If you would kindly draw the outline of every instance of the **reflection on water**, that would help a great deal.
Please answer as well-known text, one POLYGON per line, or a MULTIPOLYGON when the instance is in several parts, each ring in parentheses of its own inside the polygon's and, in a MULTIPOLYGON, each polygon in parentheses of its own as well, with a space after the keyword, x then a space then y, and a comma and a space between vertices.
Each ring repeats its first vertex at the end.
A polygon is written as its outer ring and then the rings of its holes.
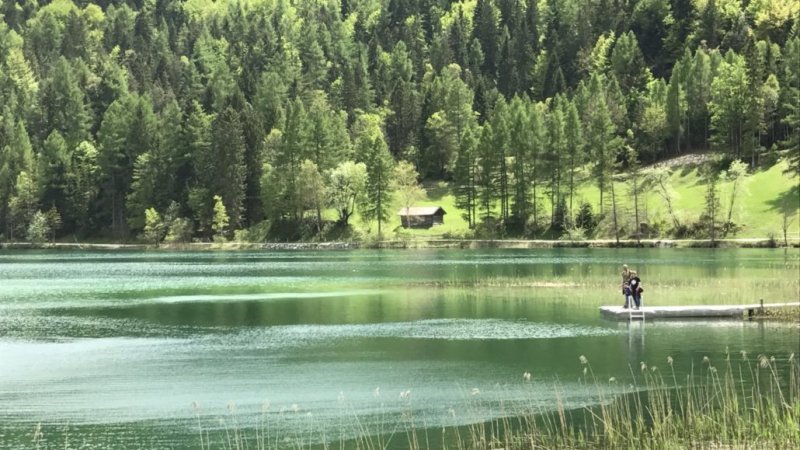
POLYGON ((617 322, 601 319, 597 306, 619 302, 617 269, 622 260, 637 269, 648 287, 648 304, 748 303, 766 293, 774 300, 796 300, 800 289, 796 275, 800 253, 759 250, 556 250, 171 253, 121 252, 10 252, 0 256, 0 448, 29 447, 33 424, 42 422, 50 441, 63 448, 63 437, 87 447, 197 448, 197 413, 204 427, 220 428, 220 417, 252 432, 266 413, 276 433, 339 439, 343 422, 356 416, 372 434, 396 426, 411 408, 418 423, 428 427, 467 424, 518 413, 521 409, 552 410, 556 404, 556 379, 564 406, 577 407, 598 402, 596 388, 585 385, 578 357, 585 354, 597 379, 617 379, 621 390, 639 362, 662 366, 672 356, 676 373, 685 374, 706 355, 716 361, 741 350, 772 355, 780 362, 797 349, 800 331, 796 325, 728 320, 617 322), (530 383, 522 379, 523 372, 533 373, 530 383), (227 411, 231 400, 237 414, 227 411))

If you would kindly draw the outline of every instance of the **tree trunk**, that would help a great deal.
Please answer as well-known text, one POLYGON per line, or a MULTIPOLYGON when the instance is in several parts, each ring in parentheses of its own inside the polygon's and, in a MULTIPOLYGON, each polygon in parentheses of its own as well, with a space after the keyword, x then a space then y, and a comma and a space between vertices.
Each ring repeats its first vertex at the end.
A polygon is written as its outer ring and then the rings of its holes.
POLYGON ((604 197, 604 188, 603 184, 604 184, 601 180, 599 188, 600 192, 600 212, 601 216, 603 213, 604 207, 603 209, 604 201, 603 203, 604 197))
POLYGON ((322 223, 321 214, 321 209, 319 205, 318 204, 316 208, 317 218, 317 228, 318 234, 321 234, 321 221, 322 223))
POLYGON ((469 181, 470 189, 470 196, 469 203, 470 213, 469 213, 471 220, 470 228, 474 228, 476 225, 477 219, 476 215, 477 211, 477 206, 476 195, 477 195, 475 182, 474 177, 474 167, 470 167, 470 177, 469 181))
POLYGON ((572 224, 573 214, 573 204, 574 182, 574 153, 570 158, 570 170, 569 193, 569 219, 570 217, 569 223, 572 224))
POLYGON ((687 115, 686 126, 686 130, 687 138, 685 141, 685 150, 688 151, 690 147, 691 141, 691 136, 690 131, 691 133, 691 128, 690 126, 691 122, 688 118, 688 113, 687 115))
POLYGON ((117 204, 116 183, 115 178, 115 174, 112 170, 111 178, 112 214, 112 234, 116 236, 117 234, 117 215, 116 210, 117 204))
POLYGON ((733 182, 730 201, 729 208, 727 216, 727 220, 725 224, 724 229, 727 235, 728 227, 732 220, 732 214, 735 202, 736 197, 736 193, 739 181, 737 178, 733 182))
POLYGON ((535 165, 532 174, 532 186, 533 200, 532 205, 533 209, 534 231, 538 226, 538 214, 537 203, 536 184, 536 180, 535 165))
POLYGON ((668 211, 673 222, 673 226, 677 229, 680 225, 680 224, 676 216, 673 208, 672 203, 671 197, 667 191, 665 184, 664 186, 663 180, 659 178, 658 181, 661 191, 662 196, 666 203, 668 208, 668 211))
POLYGON ((551 221, 550 225, 551 229, 554 225, 555 213, 555 182, 554 177, 551 181, 550 197, 551 203, 551 221))
POLYGON ((633 176, 633 185, 634 203, 636 226, 636 234, 637 244, 641 244, 641 234, 639 214, 638 192, 637 179, 638 174, 634 173, 633 176))
POLYGON ((616 243, 619 244, 618 226, 617 221, 617 212, 615 196, 613 178, 610 182, 611 186, 612 213, 614 229, 614 234, 616 243))
MULTIPOLYGON (((382 222, 381 205, 382 189, 379 187, 378 191, 377 206, 378 229, 378 237, 380 240, 381 236, 381 224, 382 222)), ((378 184, 380 187, 381 178, 379 172, 378 177, 378 184)))

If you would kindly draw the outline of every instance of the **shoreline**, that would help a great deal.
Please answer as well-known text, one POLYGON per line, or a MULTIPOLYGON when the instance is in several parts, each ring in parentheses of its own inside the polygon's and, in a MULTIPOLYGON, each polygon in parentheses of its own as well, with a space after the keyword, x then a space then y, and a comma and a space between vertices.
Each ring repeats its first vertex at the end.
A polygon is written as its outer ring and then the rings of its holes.
POLYGON ((375 242, 353 241, 309 242, 268 242, 262 243, 232 242, 216 243, 212 242, 170 243, 157 245, 138 243, 44 243, 12 242, 0 243, 0 250, 40 250, 44 249, 61 250, 82 250, 119 251, 130 250, 200 251, 271 250, 344 250, 367 249, 540 249, 561 248, 800 248, 800 239, 790 239, 787 247, 779 240, 768 238, 748 238, 746 239, 718 239, 713 246, 711 241, 706 239, 661 239, 625 240, 601 239, 576 241, 572 240, 533 240, 511 239, 477 240, 427 239, 389 240, 375 242))

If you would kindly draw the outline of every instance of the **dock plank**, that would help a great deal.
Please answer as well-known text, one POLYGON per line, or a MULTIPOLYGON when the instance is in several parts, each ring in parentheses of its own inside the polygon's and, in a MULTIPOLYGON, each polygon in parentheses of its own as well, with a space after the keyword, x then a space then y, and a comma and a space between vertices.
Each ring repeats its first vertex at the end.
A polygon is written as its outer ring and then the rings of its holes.
MULTIPOLYGON (((757 311, 763 306, 760 303, 752 304, 728 305, 707 305, 685 306, 647 306, 640 308, 644 313, 646 319, 669 318, 697 318, 720 317, 742 317, 748 310, 757 311)), ((629 310, 619 306, 601 306, 600 311, 604 316, 620 320, 628 320, 629 316, 629 310)), ((764 309, 769 309, 796 306, 800 306, 800 302, 792 302, 788 303, 775 303, 763 304, 764 309)))

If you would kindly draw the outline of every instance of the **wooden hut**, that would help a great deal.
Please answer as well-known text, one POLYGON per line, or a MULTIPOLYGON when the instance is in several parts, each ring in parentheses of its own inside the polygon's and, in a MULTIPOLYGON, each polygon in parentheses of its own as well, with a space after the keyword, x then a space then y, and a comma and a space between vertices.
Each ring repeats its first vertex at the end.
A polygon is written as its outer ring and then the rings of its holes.
POLYGON ((404 228, 429 228, 435 225, 443 224, 443 217, 446 213, 440 206, 416 206, 415 207, 403 208, 398 213, 401 219, 401 223, 404 228))

